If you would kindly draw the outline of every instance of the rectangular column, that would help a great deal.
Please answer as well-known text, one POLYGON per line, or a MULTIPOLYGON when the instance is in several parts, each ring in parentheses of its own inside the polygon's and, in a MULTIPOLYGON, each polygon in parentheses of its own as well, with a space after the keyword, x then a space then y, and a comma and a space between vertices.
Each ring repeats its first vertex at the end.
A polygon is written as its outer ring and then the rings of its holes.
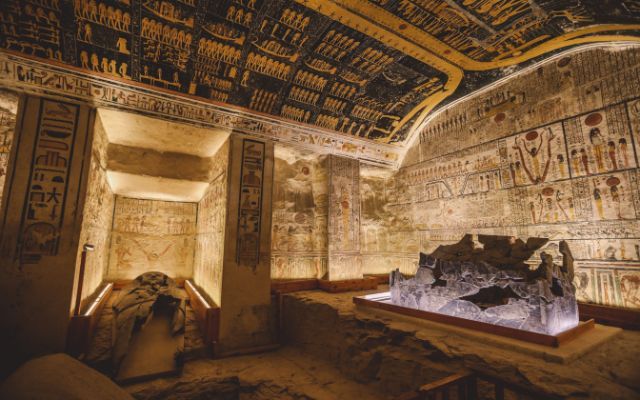
POLYGON ((359 279, 363 277, 363 273, 360 252, 360 207, 359 184, 359 160, 352 159, 331 155, 329 166, 329 206, 328 229, 328 279, 332 281, 338 280, 359 279))
POLYGON ((273 143, 248 138, 238 134, 232 134, 231 140, 224 263, 222 272, 220 338, 220 342, 216 349, 217 355, 272 344, 274 338, 272 325, 274 321, 271 315, 270 276, 271 226, 271 203, 273 179, 273 143))
POLYGON ((90 132, 93 125, 93 114, 88 107, 60 101, 33 97, 27 97, 16 127, 13 157, 9 166, 0 221, 0 313, 2 320, 0 339, 4 363, 15 364, 29 357, 63 350, 72 302, 76 259, 82 215, 80 207, 88 166, 90 132))

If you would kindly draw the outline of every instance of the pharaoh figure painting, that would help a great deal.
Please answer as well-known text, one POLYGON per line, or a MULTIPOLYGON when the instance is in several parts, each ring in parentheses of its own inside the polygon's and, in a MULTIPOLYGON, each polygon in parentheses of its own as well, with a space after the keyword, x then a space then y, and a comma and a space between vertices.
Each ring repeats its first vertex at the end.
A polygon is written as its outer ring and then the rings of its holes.
POLYGON ((640 399, 640 60, 640 0, 2 0, 0 8, 0 399, 81 399, 420 399, 431 398, 640 399))

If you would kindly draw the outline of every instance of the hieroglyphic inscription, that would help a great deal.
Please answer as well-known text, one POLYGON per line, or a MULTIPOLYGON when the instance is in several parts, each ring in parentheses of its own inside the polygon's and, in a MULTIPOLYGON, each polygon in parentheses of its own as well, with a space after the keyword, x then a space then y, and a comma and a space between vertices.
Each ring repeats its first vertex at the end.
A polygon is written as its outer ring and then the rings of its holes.
POLYGON ((242 157, 238 225, 238 237, 236 257, 239 264, 255 267, 259 263, 262 202, 263 179, 265 152, 266 145, 262 142, 243 138, 242 147, 242 157))
POLYGON ((174 202, 128 198, 117 195, 113 220, 112 241, 110 248, 109 269, 109 277, 113 279, 132 279, 147 271, 160 271, 172 277, 190 277, 193 272, 197 204, 174 202))
POLYGON ((358 158, 374 163, 393 166, 399 162, 401 150, 398 146, 375 143, 352 137, 281 123, 255 115, 239 114, 238 111, 221 106, 142 89, 121 83, 117 84, 75 72, 66 71, 22 58, 0 54, 0 83, 6 86, 14 87, 34 93, 46 92, 106 106, 121 108, 169 119, 226 129, 231 129, 261 138, 286 142, 323 153, 330 152, 358 158))
POLYGON ((51 256, 57 254, 61 228, 63 223, 66 196, 78 116, 79 106, 50 100, 41 100, 40 112, 24 214, 22 218, 21 239, 19 246, 21 263, 26 264, 39 262, 42 256, 51 256))
POLYGON ((395 212, 396 226, 419 231, 421 251, 431 251, 439 245, 457 241, 466 233, 548 237, 552 240, 544 250, 555 255, 560 239, 569 241, 578 268, 576 284, 580 299, 620 306, 637 304, 638 276, 640 272, 640 215, 638 181, 638 135, 640 121, 636 96, 628 87, 638 87, 640 67, 637 48, 631 47, 622 51, 588 50, 540 67, 459 104, 436 117, 426 127, 421 138, 420 150, 394 178, 386 183, 395 194, 386 206, 395 212), (458 190, 460 181, 473 190, 458 190), (451 191, 429 189, 436 184, 451 191), (498 165, 499 175, 490 172, 498 165))
POLYGON ((315 154, 302 152, 292 148, 277 145, 275 149, 274 186, 272 206, 271 267, 271 276, 276 279, 307 278, 323 278, 327 271, 328 162, 328 157, 315 154))
POLYGON ((329 253, 329 280, 335 280, 357 278, 361 277, 362 271, 360 252, 360 203, 359 180, 360 170, 358 161, 335 156, 330 156, 330 165, 328 233, 329 253))

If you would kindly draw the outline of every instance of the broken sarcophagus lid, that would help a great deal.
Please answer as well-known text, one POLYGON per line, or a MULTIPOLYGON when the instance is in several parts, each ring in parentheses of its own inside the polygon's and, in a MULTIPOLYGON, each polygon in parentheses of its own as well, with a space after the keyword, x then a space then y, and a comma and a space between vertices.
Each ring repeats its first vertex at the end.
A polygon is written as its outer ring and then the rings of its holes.
POLYGON ((478 235, 476 244, 472 235, 466 235, 457 244, 440 246, 430 255, 421 253, 418 270, 413 278, 405 278, 398 270, 391 272, 390 281, 391 302, 396 305, 545 334, 554 335, 578 325, 578 309, 573 282, 573 258, 566 242, 560 242, 556 259, 563 258, 558 264, 550 253, 540 252, 541 262, 534 268, 526 262, 549 241, 545 238, 529 238, 526 242, 512 237, 504 236, 478 235))

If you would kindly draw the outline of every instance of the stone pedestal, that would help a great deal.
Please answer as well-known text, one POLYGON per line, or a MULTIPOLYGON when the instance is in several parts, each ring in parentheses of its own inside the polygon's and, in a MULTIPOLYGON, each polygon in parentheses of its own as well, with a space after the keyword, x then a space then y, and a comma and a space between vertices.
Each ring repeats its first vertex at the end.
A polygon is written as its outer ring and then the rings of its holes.
POLYGON ((273 174, 273 143, 248 138, 234 133, 231 138, 230 149, 229 178, 222 283, 220 325, 220 340, 215 350, 217 356, 271 344, 274 336, 271 324, 270 269, 271 205, 273 174))
POLYGON ((0 314, 2 318, 1 338, 3 362, 11 365, 33 356, 64 350, 67 326, 72 305, 75 270, 82 214, 82 199, 86 186, 93 114, 88 107, 70 103, 32 97, 27 97, 19 113, 13 152, 8 170, 0 220, 0 314))

